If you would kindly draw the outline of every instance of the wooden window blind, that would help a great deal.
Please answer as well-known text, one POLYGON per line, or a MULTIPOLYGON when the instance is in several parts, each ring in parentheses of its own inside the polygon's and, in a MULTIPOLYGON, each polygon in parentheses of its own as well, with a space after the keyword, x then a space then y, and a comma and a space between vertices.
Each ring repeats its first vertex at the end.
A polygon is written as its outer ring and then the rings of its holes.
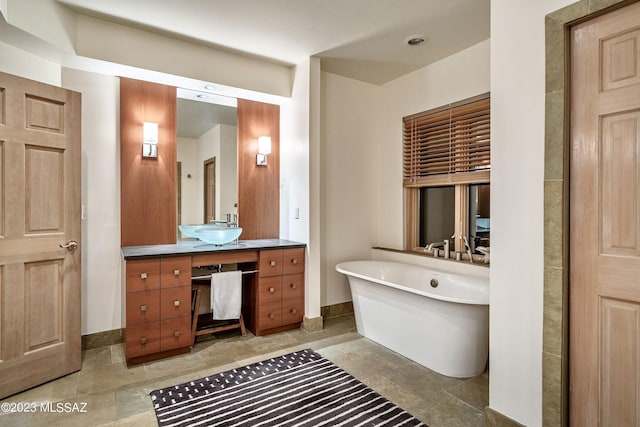
POLYGON ((490 166, 490 95, 486 94, 442 107, 403 118, 403 186, 408 187, 418 187, 448 183, 470 183, 488 181, 490 166))

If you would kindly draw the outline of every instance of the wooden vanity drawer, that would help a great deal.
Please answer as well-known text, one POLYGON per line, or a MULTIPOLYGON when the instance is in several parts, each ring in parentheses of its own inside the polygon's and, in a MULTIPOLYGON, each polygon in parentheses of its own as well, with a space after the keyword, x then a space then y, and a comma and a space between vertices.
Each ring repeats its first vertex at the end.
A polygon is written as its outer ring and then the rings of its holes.
POLYGON ((282 298, 285 299, 300 298, 304 298, 304 274, 303 273, 299 274, 294 274, 282 276, 282 298))
POLYGON ((127 326, 134 324, 154 322, 160 320, 160 289, 155 289, 157 290, 145 291, 127 292, 126 299, 126 322, 127 326))
POLYGON ((161 277, 160 282, 162 288, 176 287, 181 286, 190 286, 191 280, 191 257, 178 257, 162 258, 160 264, 161 277))
POLYGON ((305 248, 293 248, 291 249, 283 249, 283 274, 296 274, 304 272, 305 256, 305 248))
POLYGON ((134 325, 127 325, 126 332, 126 339, 125 341, 127 358, 131 358, 149 354, 160 352, 160 333, 159 322, 153 322, 151 323, 145 323, 134 325))
POLYGON ((294 299, 284 300, 282 303, 282 324, 285 325, 289 324, 302 322, 304 313, 304 299, 297 298, 299 299, 294 299))
POLYGON ((191 315, 191 285, 171 288, 165 288, 161 290, 160 303, 160 319, 164 320, 167 319, 191 315))
POLYGON ((259 276, 262 277, 273 276, 277 276, 282 275, 283 269, 283 251, 279 249, 275 250, 264 250, 260 251, 259 270, 259 276))
POLYGON ((126 262, 126 283, 127 291, 137 291, 157 289, 160 287, 160 259, 156 258, 154 259, 131 260, 126 262))
POLYGON ((281 276, 273 276, 275 277, 260 278, 258 288, 258 300, 260 305, 267 303, 274 302, 280 302, 282 297, 282 293, 281 276))
POLYGON ((265 304, 261 304, 258 311, 258 330, 263 330, 278 327, 282 324, 281 319, 281 306, 282 308, 281 301, 278 301, 265 304))
POLYGON ((161 351, 171 350, 172 349, 190 346, 192 342, 191 335, 191 320, 190 316, 187 316, 178 318, 160 321, 160 347, 161 351))

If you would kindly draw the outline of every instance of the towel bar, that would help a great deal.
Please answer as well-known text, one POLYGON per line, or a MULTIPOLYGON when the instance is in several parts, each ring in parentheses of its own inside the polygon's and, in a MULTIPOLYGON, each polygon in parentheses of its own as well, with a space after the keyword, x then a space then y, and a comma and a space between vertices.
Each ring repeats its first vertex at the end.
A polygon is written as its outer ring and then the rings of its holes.
MULTIPOLYGON (((192 280, 211 279, 211 275, 217 273, 212 273, 212 274, 199 276, 192 276, 191 278, 192 280)), ((248 271, 242 271, 242 272, 243 275, 248 274, 252 274, 257 273, 260 271, 258 270, 250 270, 248 271)))
MULTIPOLYGON (((246 336, 246 330, 243 317, 241 312, 239 319, 231 319, 232 324, 228 321, 214 322, 214 325, 198 329, 199 317, 198 311, 200 304, 202 289, 210 289, 210 283, 208 284, 192 284, 192 289, 195 293, 195 295, 192 299, 192 326, 191 331, 192 341, 191 348, 195 345, 196 336, 215 333, 240 328, 242 336, 246 336)), ((211 316, 210 313, 202 316, 211 316)), ((210 279, 211 275, 208 276, 210 279)))

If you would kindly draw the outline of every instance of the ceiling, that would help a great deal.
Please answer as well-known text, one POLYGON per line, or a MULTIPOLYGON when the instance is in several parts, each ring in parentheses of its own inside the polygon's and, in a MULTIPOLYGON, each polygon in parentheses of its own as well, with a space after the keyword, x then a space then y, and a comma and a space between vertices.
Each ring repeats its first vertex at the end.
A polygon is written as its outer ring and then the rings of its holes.
POLYGON ((225 124, 233 126, 237 126, 237 111, 236 107, 192 100, 177 97, 177 136, 192 138, 196 139, 209 130, 218 124, 225 124))
MULTIPOLYGON (((174 0, 56 0, 77 12, 137 28, 285 65, 293 66, 312 56, 321 58, 321 70, 378 85, 383 84, 487 39, 490 35, 490 0, 182 0, 178 2, 174 0), (413 35, 422 35, 426 42, 417 46, 409 46, 405 41, 413 35)), ((178 102, 178 136, 196 138, 218 123, 234 124, 235 108, 200 102, 191 99, 178 102)))
POLYGON ((287 65, 296 65, 311 56, 320 57, 322 70, 379 85, 415 70, 489 38, 490 0, 182 0, 178 2, 174 0, 56 0, 78 12, 139 28, 287 65), (404 40, 415 34, 423 35, 426 41, 420 46, 408 46, 404 40))

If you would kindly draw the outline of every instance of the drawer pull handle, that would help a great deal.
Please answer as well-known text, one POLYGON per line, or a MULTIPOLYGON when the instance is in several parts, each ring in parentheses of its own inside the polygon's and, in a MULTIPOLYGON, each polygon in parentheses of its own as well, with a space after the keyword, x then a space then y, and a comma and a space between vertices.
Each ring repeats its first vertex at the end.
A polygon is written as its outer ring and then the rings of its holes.
POLYGON ((299 259, 293 259, 291 260, 292 264, 297 265, 299 261, 297 260, 299 259))
POLYGON ((270 261, 270 265, 271 267, 275 267, 276 266, 276 262, 277 261, 274 260, 270 261))
POLYGON ((175 269, 173 272, 174 276, 179 276, 181 272, 180 271, 179 269, 175 269))
POLYGON ((274 317, 276 317, 274 313, 269 313, 268 317, 272 320, 276 318, 274 317))
POLYGON ((173 335, 175 338, 179 338, 180 336, 180 331, 176 330, 177 331, 174 331, 173 335))
POLYGON ((175 308, 176 307, 179 307, 180 305, 180 301, 178 300, 174 300, 173 304, 175 308))
POLYGON ((291 283, 290 286, 292 289, 297 289, 298 287, 299 286, 295 283, 291 283))
POLYGON ((290 310, 290 313, 294 315, 298 314, 297 313, 297 309, 294 308, 290 310))
POLYGON ((140 340, 140 344, 142 345, 146 345, 147 343, 147 339, 146 337, 142 337, 140 340))
POLYGON ((271 287, 270 286, 269 291, 270 293, 274 293, 275 292, 275 288, 271 287))
POLYGON ((140 306, 140 312, 145 313, 147 310, 147 305, 145 304, 141 305, 140 306))
POLYGON ((140 278, 143 280, 148 278, 148 276, 146 272, 144 272, 140 274, 140 278))

